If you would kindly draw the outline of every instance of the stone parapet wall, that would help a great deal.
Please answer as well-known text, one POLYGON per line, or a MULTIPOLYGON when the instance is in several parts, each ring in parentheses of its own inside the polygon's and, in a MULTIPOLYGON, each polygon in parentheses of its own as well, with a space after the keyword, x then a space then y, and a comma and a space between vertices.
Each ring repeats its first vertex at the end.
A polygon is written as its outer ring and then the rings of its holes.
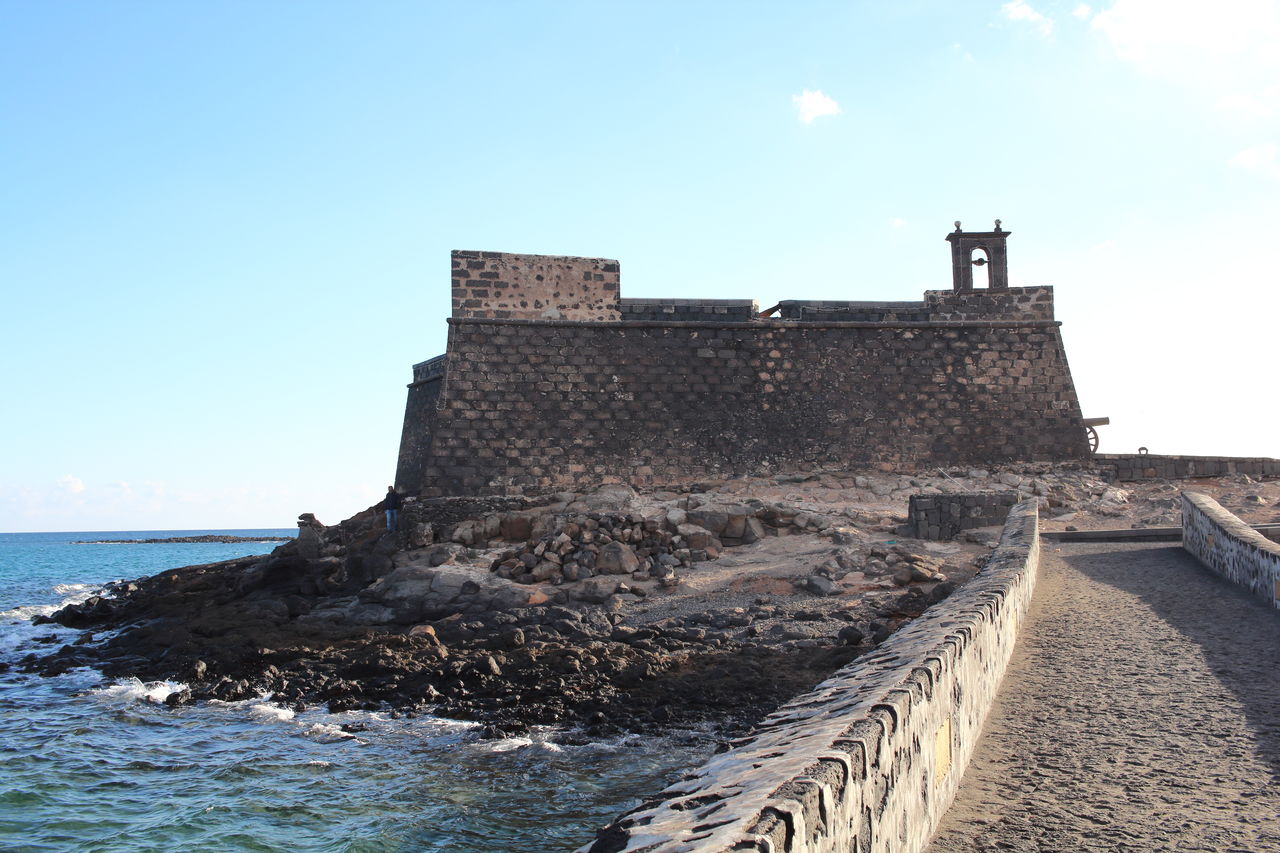
POLYGON ((434 495, 544 492, 618 481, 644 486, 836 463, 851 465, 996 464, 1013 461, 1084 459, 1088 453, 1078 404, 1056 323, 992 322, 903 325, 761 321, 748 324, 655 322, 586 323, 455 319, 450 322, 448 371, 431 423, 430 450, 424 468, 397 484, 407 491, 434 495))
POLYGON ((975 320, 1050 321, 1054 318, 1052 287, 1027 287, 1002 290, 926 291, 924 302, 893 302, 786 300, 779 303, 780 316, 785 319, 803 322, 857 321, 868 322, 959 322, 975 320))
POLYGON ((1182 495, 1182 546, 1213 572, 1245 588, 1274 607, 1280 608, 1280 543, 1273 542, 1228 511, 1210 497, 1200 493, 1184 491, 1182 495))
POLYGON ((1260 457, 1193 456, 1173 455, 1127 454, 1096 454, 1093 459, 1103 476, 1115 481, 1133 481, 1149 479, 1188 479, 1202 477, 1218 477, 1233 474, 1243 474, 1253 477, 1280 477, 1280 460, 1260 457))
POLYGON ((912 322, 926 322, 930 320, 929 310, 924 302, 883 302, 786 300, 779 303, 779 316, 786 320, 827 322, 834 321, 889 322, 899 321, 912 322))
POLYGON ((605 830, 597 842, 582 849, 588 853, 718 851, 913 853, 924 850, 939 820, 951 802, 999 686, 1032 597, 1039 557, 1036 504, 1028 500, 1011 509, 999 545, 986 569, 957 592, 888 639, 877 650, 847 666, 811 692, 783 706, 760 724, 756 732, 662 792, 661 800, 642 805, 605 830))
POLYGON ((909 500, 908 516, 903 535, 932 540, 952 539, 962 531, 1001 524, 1007 516, 1010 508, 1018 502, 1018 493, 1014 491, 979 491, 972 492, 919 495, 912 495, 909 500))
POLYGON ((717 322, 748 322, 754 320, 759 312, 758 303, 754 300, 702 299, 642 299, 622 298, 620 302, 620 312, 622 320, 717 322))
POLYGON ((1054 316, 1053 287, 1032 287, 1010 288, 1002 290, 979 289, 964 291, 947 290, 925 292, 925 302, 932 319, 958 321, 982 319, 1041 320, 1052 320, 1054 316))
POLYGON ((584 321, 615 321, 619 319, 620 267, 618 261, 605 259, 454 250, 451 260, 453 318, 517 319, 562 319, 584 321))
POLYGON ((441 355, 423 362, 417 363, 412 368, 414 384, 426 382, 441 378, 444 374, 446 362, 446 355, 441 355))

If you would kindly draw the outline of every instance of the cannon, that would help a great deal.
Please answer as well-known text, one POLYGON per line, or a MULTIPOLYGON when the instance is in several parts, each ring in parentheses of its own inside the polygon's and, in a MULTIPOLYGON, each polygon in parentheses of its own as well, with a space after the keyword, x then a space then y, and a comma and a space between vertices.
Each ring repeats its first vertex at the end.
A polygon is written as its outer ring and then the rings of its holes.
POLYGON ((1084 418, 1083 423, 1085 428, 1087 440, 1092 453, 1097 453, 1099 445, 1099 436, 1095 427, 1109 424, 1109 417, 1100 417, 1096 418, 1084 418))

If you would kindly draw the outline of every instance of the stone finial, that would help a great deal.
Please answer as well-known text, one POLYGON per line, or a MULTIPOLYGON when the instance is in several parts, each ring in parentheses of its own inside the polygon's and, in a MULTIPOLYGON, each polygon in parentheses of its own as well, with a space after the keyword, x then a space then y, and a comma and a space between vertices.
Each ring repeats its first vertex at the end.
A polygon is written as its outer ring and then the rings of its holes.
POLYGON ((961 232, 961 223, 958 219, 954 224, 955 226, 955 230, 957 233, 961 232))
POLYGON ((1001 230, 1001 220, 997 218, 994 222, 995 226, 995 232, 1000 234, 1001 230))

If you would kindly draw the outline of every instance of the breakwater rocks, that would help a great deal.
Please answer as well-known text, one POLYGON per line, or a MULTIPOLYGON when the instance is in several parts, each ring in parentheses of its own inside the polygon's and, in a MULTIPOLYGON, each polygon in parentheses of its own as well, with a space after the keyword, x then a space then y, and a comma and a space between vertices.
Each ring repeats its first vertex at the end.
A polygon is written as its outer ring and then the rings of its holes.
POLYGON ((217 543, 221 544, 255 542, 280 542, 285 541, 290 537, 280 536, 243 536, 212 534, 203 535, 134 539, 76 540, 70 544, 170 544, 193 543, 217 543))
MULTIPOLYGON (((990 553, 991 531, 971 531, 953 542, 924 542, 899 538, 908 494, 942 487, 983 488, 992 484, 954 471, 935 480, 843 471, 702 483, 680 492, 635 492, 624 485, 532 498, 405 499, 400 531, 388 534, 377 506, 333 526, 304 514, 297 537, 267 555, 179 569, 121 584, 52 616, 53 621, 85 631, 79 641, 22 662, 25 668, 52 674, 87 664, 110 674, 182 681, 189 687, 168 700, 243 699, 266 693, 288 706, 324 704, 332 710, 387 708, 409 714, 424 711, 487 722, 495 735, 537 724, 579 724, 595 732, 659 730, 708 721, 737 732, 879 643, 974 575, 990 553)), ((1069 507, 1069 490, 1091 491, 1085 474, 1044 472, 1045 499, 1069 507)))

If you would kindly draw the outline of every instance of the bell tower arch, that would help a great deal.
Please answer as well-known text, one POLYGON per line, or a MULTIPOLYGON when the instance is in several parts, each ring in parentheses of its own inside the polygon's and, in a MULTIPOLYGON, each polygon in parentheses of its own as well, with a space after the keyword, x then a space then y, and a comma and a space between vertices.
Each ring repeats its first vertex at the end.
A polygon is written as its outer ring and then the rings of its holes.
POLYGON ((974 289, 973 276, 973 265, 989 265, 988 274, 989 290, 1008 290, 1006 239, 1011 232, 1001 230, 1001 220, 996 219, 994 231, 984 232, 963 232, 959 221, 955 222, 956 229, 944 239, 951 243, 953 276, 953 291, 970 291, 974 289))

